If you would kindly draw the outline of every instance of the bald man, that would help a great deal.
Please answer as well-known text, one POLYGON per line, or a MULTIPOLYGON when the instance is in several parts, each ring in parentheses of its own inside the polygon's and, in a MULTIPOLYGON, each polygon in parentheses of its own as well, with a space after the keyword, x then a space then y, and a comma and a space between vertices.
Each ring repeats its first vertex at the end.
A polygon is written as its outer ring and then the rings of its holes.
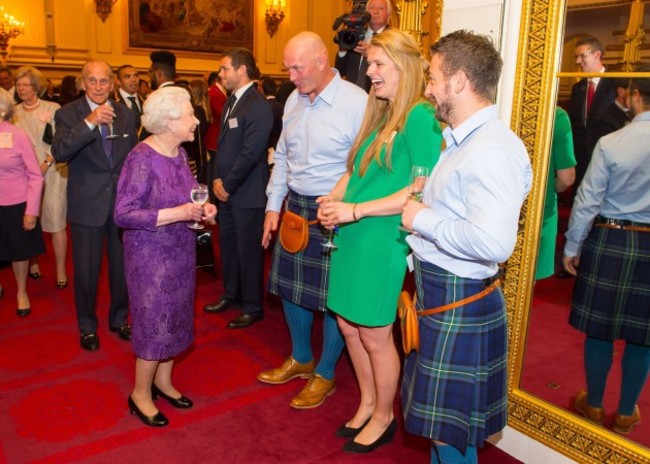
POLYGON ((296 378, 308 378, 308 383, 290 403, 293 408, 306 409, 319 406, 335 390, 334 367, 345 345, 334 316, 326 307, 326 296, 329 273, 329 255, 320 244, 327 239, 325 232, 315 221, 317 209, 316 198, 329 193, 338 180, 346 171, 346 159, 359 129, 365 109, 367 96, 362 89, 342 79, 337 71, 330 66, 326 47, 319 35, 304 31, 291 39, 284 48, 284 64, 296 89, 286 101, 284 126, 274 156, 274 167, 267 189, 267 200, 262 246, 268 247, 272 233, 279 228, 281 208, 286 201, 286 209, 315 224, 309 224, 309 243, 303 251, 292 253, 283 248, 279 239, 275 243, 268 289, 281 298, 292 341, 292 353, 280 367, 263 372, 258 377, 259 381, 271 384, 282 384, 296 378), (311 350, 311 331, 315 311, 323 314, 323 348, 320 361, 316 363, 311 350))

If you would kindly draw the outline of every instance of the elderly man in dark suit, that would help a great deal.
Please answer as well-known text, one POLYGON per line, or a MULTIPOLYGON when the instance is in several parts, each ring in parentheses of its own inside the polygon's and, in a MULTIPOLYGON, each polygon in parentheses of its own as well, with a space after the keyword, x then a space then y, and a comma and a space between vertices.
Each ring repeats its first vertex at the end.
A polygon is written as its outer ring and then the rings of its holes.
POLYGON ((268 140, 273 123, 272 111, 267 101, 257 90, 253 78, 259 74, 253 55, 248 49, 235 48, 225 52, 221 61, 220 75, 223 85, 231 94, 222 113, 221 128, 213 174, 213 191, 219 202, 219 238, 223 271, 224 293, 218 303, 206 305, 205 311, 211 313, 222 312, 235 303, 241 302, 242 313, 227 325, 230 329, 247 327, 262 319, 264 253, 261 245, 266 201, 265 187, 269 179, 266 154, 268 140))
MULTIPOLYGON (((572 87, 568 111, 573 132, 574 150, 577 163, 576 168, 576 178, 573 191, 576 192, 583 178, 590 161, 592 152, 597 141, 590 136, 594 116, 609 106, 614 100, 616 96, 616 91, 613 80, 598 77, 582 78, 572 87)), ((582 73, 605 73, 605 68, 601 61, 604 53, 603 47, 597 39, 590 37, 576 41, 575 56, 576 63, 582 73)))
POLYGON ((56 130, 51 152, 57 162, 69 162, 69 177, 67 195, 68 206, 67 219, 71 226, 75 290, 75 301, 82 348, 91 351, 98 349, 99 341, 97 334, 96 299, 97 287, 101 265, 104 238, 107 242, 110 292, 109 328, 123 339, 130 340, 130 327, 127 322, 128 310, 128 298, 125 278, 123 248, 113 217, 116 186, 125 158, 137 141, 134 117, 132 111, 122 105, 113 105, 107 101, 113 87, 113 74, 109 64, 100 60, 92 60, 85 64, 82 71, 82 80, 85 96, 62 107, 55 115, 56 130), (114 138, 108 138, 112 126, 114 138))

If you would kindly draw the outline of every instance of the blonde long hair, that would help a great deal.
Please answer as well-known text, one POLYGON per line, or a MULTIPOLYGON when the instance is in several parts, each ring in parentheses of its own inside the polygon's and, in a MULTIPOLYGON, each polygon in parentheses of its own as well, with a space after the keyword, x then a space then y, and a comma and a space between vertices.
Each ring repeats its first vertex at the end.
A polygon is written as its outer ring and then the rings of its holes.
POLYGON ((357 155, 362 155, 360 166, 359 175, 363 176, 373 159, 382 167, 381 156, 382 147, 386 145, 385 158, 386 169, 391 169, 391 156, 393 143, 396 133, 403 129, 408 112, 416 104, 426 101, 423 95, 425 87, 425 73, 428 69, 428 63, 422 56, 415 40, 412 36, 396 29, 388 29, 374 37, 370 42, 370 47, 381 47, 395 65, 400 75, 396 97, 391 101, 374 97, 374 89, 371 89, 367 106, 360 130, 354 142, 349 154, 346 165, 348 172, 352 173, 357 155), (379 130, 377 136, 364 153, 360 153, 360 147, 375 129, 379 130))

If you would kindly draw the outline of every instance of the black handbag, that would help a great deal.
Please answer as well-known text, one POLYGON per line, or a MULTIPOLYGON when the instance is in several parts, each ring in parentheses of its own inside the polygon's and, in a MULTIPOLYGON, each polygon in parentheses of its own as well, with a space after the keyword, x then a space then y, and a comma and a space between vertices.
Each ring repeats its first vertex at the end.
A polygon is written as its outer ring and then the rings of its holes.
POLYGON ((44 131, 42 138, 42 141, 50 146, 53 142, 53 129, 51 123, 47 122, 45 126, 44 131))

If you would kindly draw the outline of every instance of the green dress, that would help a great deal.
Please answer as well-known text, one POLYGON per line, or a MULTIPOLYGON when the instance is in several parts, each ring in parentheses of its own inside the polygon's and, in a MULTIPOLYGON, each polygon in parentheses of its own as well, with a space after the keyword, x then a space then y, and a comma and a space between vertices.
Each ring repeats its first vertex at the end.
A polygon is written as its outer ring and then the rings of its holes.
MULTIPOLYGON (((393 323, 396 316, 397 300, 402 287, 406 268, 406 259, 409 249, 405 241, 407 233, 400 230, 401 214, 388 216, 366 217, 356 222, 341 225, 333 241, 339 247, 332 251, 327 304, 330 309, 347 320, 365 326, 385 326, 393 323)), ((407 186, 412 166, 426 166, 431 170, 439 158, 442 140, 440 125, 435 119, 433 107, 428 103, 419 103, 410 110, 403 129, 395 137, 391 156, 392 170, 382 167, 375 161, 371 162, 362 178, 358 174, 362 156, 358 156, 344 196, 343 202, 359 203, 388 196, 407 186)), ((377 136, 377 130, 369 136, 360 149, 363 153, 377 136)))
POLYGON ((555 253, 558 224, 558 218, 557 195, 555 187, 556 170, 567 169, 576 166, 576 161, 573 148, 573 139, 569 115, 561 108, 556 108, 552 139, 551 152, 547 181, 543 219, 535 279, 547 278, 555 273, 555 253))

